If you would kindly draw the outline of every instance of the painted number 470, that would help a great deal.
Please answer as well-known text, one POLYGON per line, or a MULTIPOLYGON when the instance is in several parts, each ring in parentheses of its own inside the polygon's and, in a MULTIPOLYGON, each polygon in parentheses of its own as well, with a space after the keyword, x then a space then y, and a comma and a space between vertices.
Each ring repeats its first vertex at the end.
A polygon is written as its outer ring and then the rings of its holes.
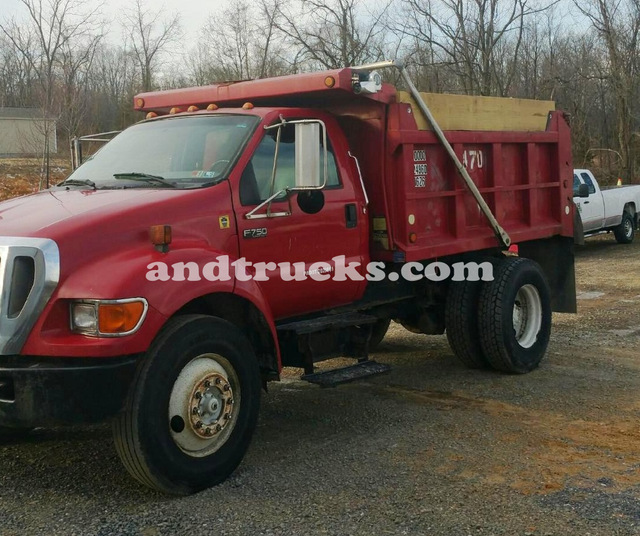
POLYGON ((481 150, 464 150, 463 155, 462 162, 465 168, 472 170, 476 168, 480 169, 483 168, 484 159, 483 154, 481 150))

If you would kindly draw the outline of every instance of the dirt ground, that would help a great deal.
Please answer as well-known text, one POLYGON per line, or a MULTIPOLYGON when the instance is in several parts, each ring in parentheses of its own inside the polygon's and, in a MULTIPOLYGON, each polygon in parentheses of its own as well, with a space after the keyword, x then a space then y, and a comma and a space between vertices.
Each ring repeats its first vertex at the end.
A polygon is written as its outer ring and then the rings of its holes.
POLYGON ((141 535, 212 533, 229 535, 394 534, 459 536, 476 535, 640 535, 640 355, 640 239, 630 245, 617 245, 611 236, 601 236, 577 249, 578 315, 555 314, 549 351, 539 370, 520 377, 465 369, 454 358, 444 336, 429 337, 412 334, 394 324, 374 357, 393 366, 392 373, 326 390, 299 381, 297 371, 291 371, 263 397, 259 428, 245 461, 226 483, 189 498, 171 498, 148 491, 130 479, 119 464, 107 426, 38 430, 21 439, 0 438, 0 535, 42 534, 141 535))
MULTIPOLYGON (((41 180, 40 178, 42 165, 40 159, 36 158, 12 158, 0 157, 0 201, 11 198, 32 193, 38 191, 41 180)), ((50 184, 55 184, 66 178, 70 172, 70 164, 67 158, 59 157, 50 159, 50 184)))

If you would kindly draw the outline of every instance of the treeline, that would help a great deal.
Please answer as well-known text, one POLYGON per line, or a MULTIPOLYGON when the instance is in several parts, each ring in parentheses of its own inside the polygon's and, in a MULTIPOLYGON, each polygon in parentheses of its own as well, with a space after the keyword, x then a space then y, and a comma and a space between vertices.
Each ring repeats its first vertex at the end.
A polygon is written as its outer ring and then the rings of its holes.
POLYGON ((20 17, 0 18, 0 106, 36 106, 46 115, 57 118, 59 134, 64 137, 123 128, 140 118, 131 111, 133 95, 139 91, 272 76, 309 70, 356 65, 391 57, 405 60, 420 90, 555 100, 571 117, 575 165, 596 167, 606 176, 633 180, 639 168, 638 124, 640 112, 638 62, 640 19, 640 0, 559 0, 389 0, 385 3, 355 0, 231 0, 221 12, 205 14, 198 39, 186 39, 179 14, 156 10, 149 0, 135 0, 117 20, 105 21, 101 8, 90 10, 82 0, 22 0, 20 17), (184 43, 198 43, 186 50, 184 43))

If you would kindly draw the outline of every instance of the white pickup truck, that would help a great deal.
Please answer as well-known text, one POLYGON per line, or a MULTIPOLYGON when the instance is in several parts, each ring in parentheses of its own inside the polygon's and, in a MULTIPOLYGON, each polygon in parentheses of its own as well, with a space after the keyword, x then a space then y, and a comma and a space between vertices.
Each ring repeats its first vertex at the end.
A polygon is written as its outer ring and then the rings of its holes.
POLYGON ((634 232, 638 225, 638 210, 640 210, 640 186, 627 186, 601 190, 597 181, 591 171, 584 169, 575 169, 573 183, 573 198, 581 218, 584 235, 588 236, 607 231, 612 231, 618 243, 632 243, 634 236, 634 232))

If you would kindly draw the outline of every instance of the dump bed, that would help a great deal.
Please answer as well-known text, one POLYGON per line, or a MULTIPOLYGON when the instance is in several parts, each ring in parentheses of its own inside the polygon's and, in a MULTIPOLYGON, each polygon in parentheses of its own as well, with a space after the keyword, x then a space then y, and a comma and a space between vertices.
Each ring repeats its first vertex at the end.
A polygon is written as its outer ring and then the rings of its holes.
MULTIPOLYGON (((573 236, 572 170, 569 128, 562 113, 554 111, 552 102, 422 94, 423 98, 445 132, 446 137, 498 221, 515 243, 559 235, 573 236)), ((408 260, 427 259, 497 246, 498 240, 458 172, 453 161, 407 95, 401 93, 389 119, 387 142, 388 162, 384 182, 388 205, 388 221, 377 218, 374 223, 378 243, 408 260), (388 228, 388 238, 380 230, 388 228)))

